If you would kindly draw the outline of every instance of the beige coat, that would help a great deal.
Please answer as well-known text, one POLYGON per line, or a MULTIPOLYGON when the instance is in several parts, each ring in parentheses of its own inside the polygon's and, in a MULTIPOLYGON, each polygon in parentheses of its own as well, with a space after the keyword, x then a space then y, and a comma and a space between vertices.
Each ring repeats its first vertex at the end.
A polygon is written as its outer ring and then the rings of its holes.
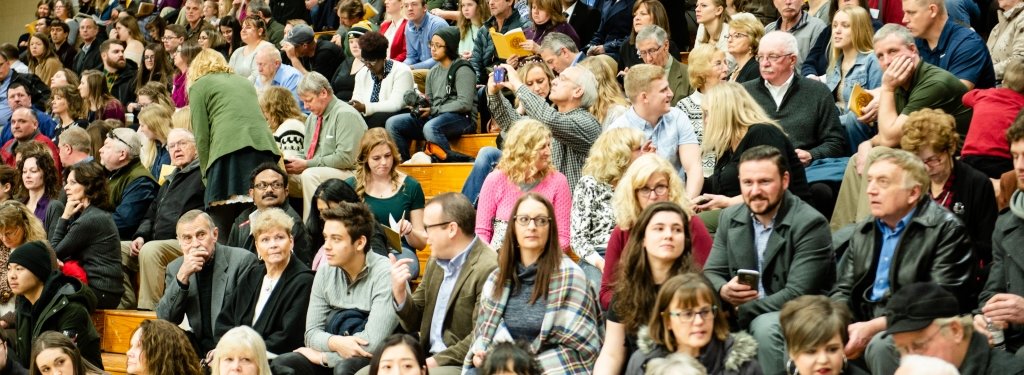
POLYGON ((997 80, 1002 80, 1004 71, 1011 57, 1024 57, 1024 16, 1020 16, 1024 11, 1024 2, 1007 11, 999 11, 998 16, 999 22, 991 31, 987 44, 989 50, 993 60, 996 77, 997 80))

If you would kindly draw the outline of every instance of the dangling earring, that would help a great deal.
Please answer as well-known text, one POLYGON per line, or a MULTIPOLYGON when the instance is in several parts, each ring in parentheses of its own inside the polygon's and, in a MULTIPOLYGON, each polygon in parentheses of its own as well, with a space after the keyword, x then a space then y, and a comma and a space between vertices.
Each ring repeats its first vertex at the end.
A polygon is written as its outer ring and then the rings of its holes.
POLYGON ((843 357, 843 372, 845 373, 847 369, 848 365, 848 359, 844 352, 843 357))
POLYGON ((792 358, 788 358, 786 365, 787 371, 793 375, 799 375, 799 373, 792 358))

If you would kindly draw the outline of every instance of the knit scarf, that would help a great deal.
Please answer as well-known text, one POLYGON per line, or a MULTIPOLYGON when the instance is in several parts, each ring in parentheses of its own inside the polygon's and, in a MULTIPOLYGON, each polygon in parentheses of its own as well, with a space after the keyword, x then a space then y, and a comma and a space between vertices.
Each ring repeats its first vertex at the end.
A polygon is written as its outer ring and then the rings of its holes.
POLYGON ((1013 214, 1019 218, 1024 219, 1024 193, 1020 190, 1016 190, 1012 195, 1009 202, 1009 208, 1013 214))

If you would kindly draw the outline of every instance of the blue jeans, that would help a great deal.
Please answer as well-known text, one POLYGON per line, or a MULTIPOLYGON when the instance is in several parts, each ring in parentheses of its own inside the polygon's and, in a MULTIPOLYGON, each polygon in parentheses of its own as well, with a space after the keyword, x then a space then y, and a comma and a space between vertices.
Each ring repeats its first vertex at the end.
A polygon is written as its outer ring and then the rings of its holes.
POLYGON ((441 147, 448 155, 448 161, 470 161, 468 156, 454 152, 451 147, 447 137, 457 137, 472 132, 474 125, 467 116, 454 113, 442 113, 430 118, 415 118, 408 114, 399 114, 387 119, 385 127, 389 134, 395 141, 403 160, 409 160, 410 156, 409 152, 411 140, 425 140, 441 147))
POLYGON ((474 162, 471 172, 467 178, 462 189, 462 194, 466 196, 475 206, 483 184, 486 177, 496 166, 501 156, 501 150, 487 146, 480 149, 474 162))

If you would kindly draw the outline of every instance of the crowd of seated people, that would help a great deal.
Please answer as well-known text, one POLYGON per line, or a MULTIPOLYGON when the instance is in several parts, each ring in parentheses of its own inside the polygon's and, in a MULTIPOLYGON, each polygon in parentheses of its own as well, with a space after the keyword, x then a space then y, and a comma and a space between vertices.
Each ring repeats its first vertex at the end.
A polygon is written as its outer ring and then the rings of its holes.
POLYGON ((39 0, 22 36, 0 37, 0 374, 102 374, 104 366, 123 365, 130 374, 768 374, 1024 374, 1024 265, 1015 260, 1024 232, 1024 0, 874 2, 831 0, 753 2, 636 0, 110 0, 39 0), (153 314, 131 332, 126 363, 113 363, 102 351, 96 312, 119 309, 153 314))

